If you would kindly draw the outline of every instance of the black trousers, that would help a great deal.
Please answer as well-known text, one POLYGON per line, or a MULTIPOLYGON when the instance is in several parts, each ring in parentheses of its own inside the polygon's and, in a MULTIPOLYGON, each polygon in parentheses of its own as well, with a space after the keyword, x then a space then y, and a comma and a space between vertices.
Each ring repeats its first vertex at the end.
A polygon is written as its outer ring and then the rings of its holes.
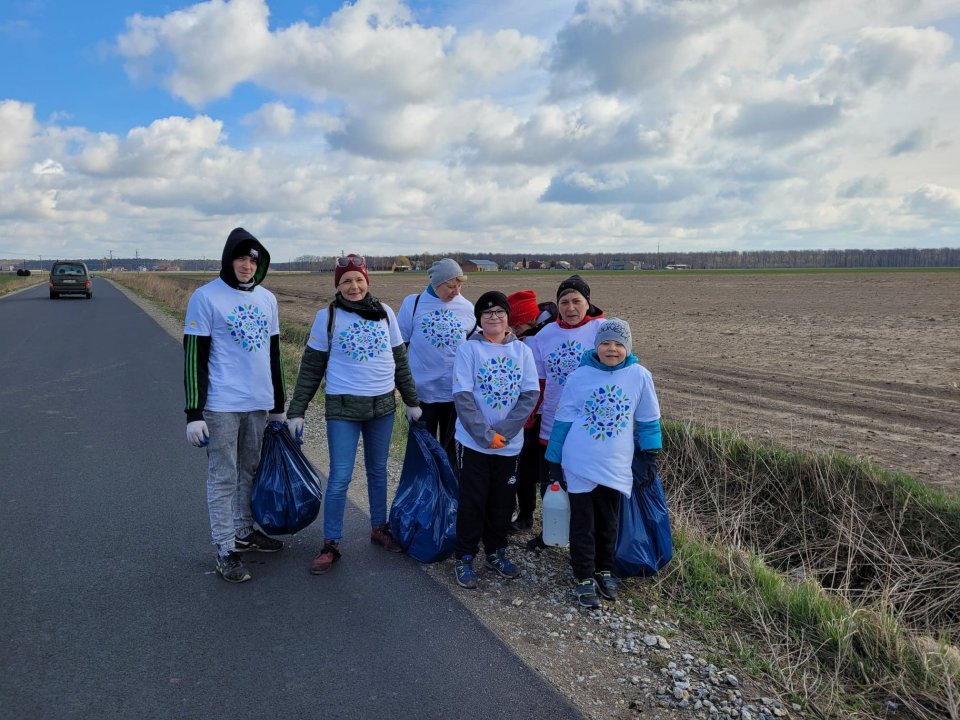
POLYGON ((455 430, 456 414, 455 403, 451 402, 430 403, 419 403, 422 411, 421 422, 425 423, 428 430, 439 442, 444 449, 455 473, 458 472, 456 456, 455 430))
POLYGON ((536 498, 539 488, 542 497, 542 484, 545 480, 545 458, 546 447, 539 442, 540 423, 541 419, 538 414, 532 427, 524 429, 524 445, 519 457, 519 463, 516 490, 518 513, 518 518, 532 518, 537 504, 536 498))
POLYGON ((507 535, 513 507, 519 455, 507 456, 482 453, 464 447, 458 443, 457 450, 459 461, 459 502, 457 514, 457 531, 454 556, 458 559, 466 555, 477 555, 481 539, 487 555, 507 546, 507 535))
POLYGON ((591 578, 596 571, 612 571, 613 567, 618 529, 620 492, 605 486, 599 485, 587 493, 569 493, 571 515, 570 522, 570 554, 573 573, 578 581, 591 578))

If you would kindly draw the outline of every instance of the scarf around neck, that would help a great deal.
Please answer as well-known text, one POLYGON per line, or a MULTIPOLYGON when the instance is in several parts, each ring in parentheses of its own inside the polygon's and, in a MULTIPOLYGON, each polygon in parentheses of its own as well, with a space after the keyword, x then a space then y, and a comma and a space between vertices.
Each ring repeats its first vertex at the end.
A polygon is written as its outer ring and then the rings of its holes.
POLYGON ((365 320, 377 321, 387 319, 387 313, 379 299, 368 293, 360 302, 356 302, 346 299, 338 290, 333 301, 333 305, 346 311, 355 313, 365 320))

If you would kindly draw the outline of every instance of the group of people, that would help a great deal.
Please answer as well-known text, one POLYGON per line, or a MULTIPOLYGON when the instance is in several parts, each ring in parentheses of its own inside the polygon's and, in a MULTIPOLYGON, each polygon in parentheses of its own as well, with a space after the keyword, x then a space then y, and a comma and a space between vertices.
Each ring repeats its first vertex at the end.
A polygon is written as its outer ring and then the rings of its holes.
MULTIPOLYGON (((616 600, 617 580, 612 574, 620 497, 631 495, 633 454, 640 451, 653 469, 661 446, 659 407, 651 375, 633 356, 631 327, 619 318, 606 319, 590 299, 590 286, 577 274, 560 282, 555 301, 539 303, 533 291, 485 292, 473 304, 460 294, 466 278, 456 261, 446 257, 429 268, 426 289, 404 299, 398 314, 371 294, 365 258, 351 253, 336 260, 334 301, 317 311, 288 407, 280 353, 277 301, 262 285, 271 257, 261 242, 244 229, 232 230, 223 251, 219 277, 196 290, 188 302, 184 334, 187 440, 208 452, 208 507, 218 575, 230 582, 244 582, 252 577, 240 558, 245 551, 276 552, 284 545, 256 527, 249 504, 265 426, 270 421, 285 422, 290 434, 302 441, 306 410, 325 380, 324 407, 331 468, 323 505, 323 545, 310 567, 312 574, 326 574, 341 558, 346 497, 362 435, 371 525, 370 542, 391 552, 401 552, 387 521, 387 462, 399 392, 408 422, 423 422, 444 448, 460 483, 453 570, 459 587, 477 588, 476 562, 482 545, 485 566, 507 579, 521 575, 507 553, 509 533, 532 529, 537 493, 549 482, 558 482, 570 493, 570 556, 580 605, 597 608, 601 598, 616 600)), ((539 534, 526 547, 545 547, 539 534)))

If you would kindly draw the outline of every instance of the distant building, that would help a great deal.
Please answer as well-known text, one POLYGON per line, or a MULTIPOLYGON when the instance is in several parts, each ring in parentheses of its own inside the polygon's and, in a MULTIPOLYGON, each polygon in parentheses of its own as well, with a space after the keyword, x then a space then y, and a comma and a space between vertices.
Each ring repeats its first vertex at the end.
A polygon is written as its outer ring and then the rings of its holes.
POLYGON ((689 264, 676 263, 670 263, 665 266, 665 269, 670 270, 684 270, 692 268, 689 264))
POLYGON ((623 260, 612 260, 608 263, 607 268, 609 270, 626 270, 626 265, 623 260))
POLYGON ((474 272, 495 272, 499 271, 499 268, 495 262, 490 260, 472 259, 463 262, 461 265, 462 270, 467 273, 474 272))
POLYGON ((534 259, 527 262, 527 269, 543 269, 547 267, 547 263, 543 261, 534 259))
POLYGON ((553 263, 553 267, 556 269, 568 270, 571 269, 571 264, 567 261, 562 260, 558 260, 553 263))
POLYGON ((591 262, 587 262, 583 264, 582 269, 585 270, 594 270, 594 266, 591 262))

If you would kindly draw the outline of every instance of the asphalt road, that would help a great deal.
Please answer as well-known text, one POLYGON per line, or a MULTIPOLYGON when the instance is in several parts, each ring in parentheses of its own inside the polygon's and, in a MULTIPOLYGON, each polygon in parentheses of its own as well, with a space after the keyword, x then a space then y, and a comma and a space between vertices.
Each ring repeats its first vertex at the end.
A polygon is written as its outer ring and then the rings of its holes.
POLYGON ((255 580, 237 586, 215 576, 204 491, 205 453, 187 445, 184 434, 181 346, 108 282, 94 279, 94 298, 49 299, 45 285, 0 299, 0 659, 0 717, 13 719, 132 718, 484 718, 580 718, 576 710, 407 557, 389 554, 368 544, 368 518, 353 506, 347 512, 344 561, 326 577, 311 577, 306 568, 321 543, 320 527, 311 527, 294 536, 282 553, 247 556, 255 580))

